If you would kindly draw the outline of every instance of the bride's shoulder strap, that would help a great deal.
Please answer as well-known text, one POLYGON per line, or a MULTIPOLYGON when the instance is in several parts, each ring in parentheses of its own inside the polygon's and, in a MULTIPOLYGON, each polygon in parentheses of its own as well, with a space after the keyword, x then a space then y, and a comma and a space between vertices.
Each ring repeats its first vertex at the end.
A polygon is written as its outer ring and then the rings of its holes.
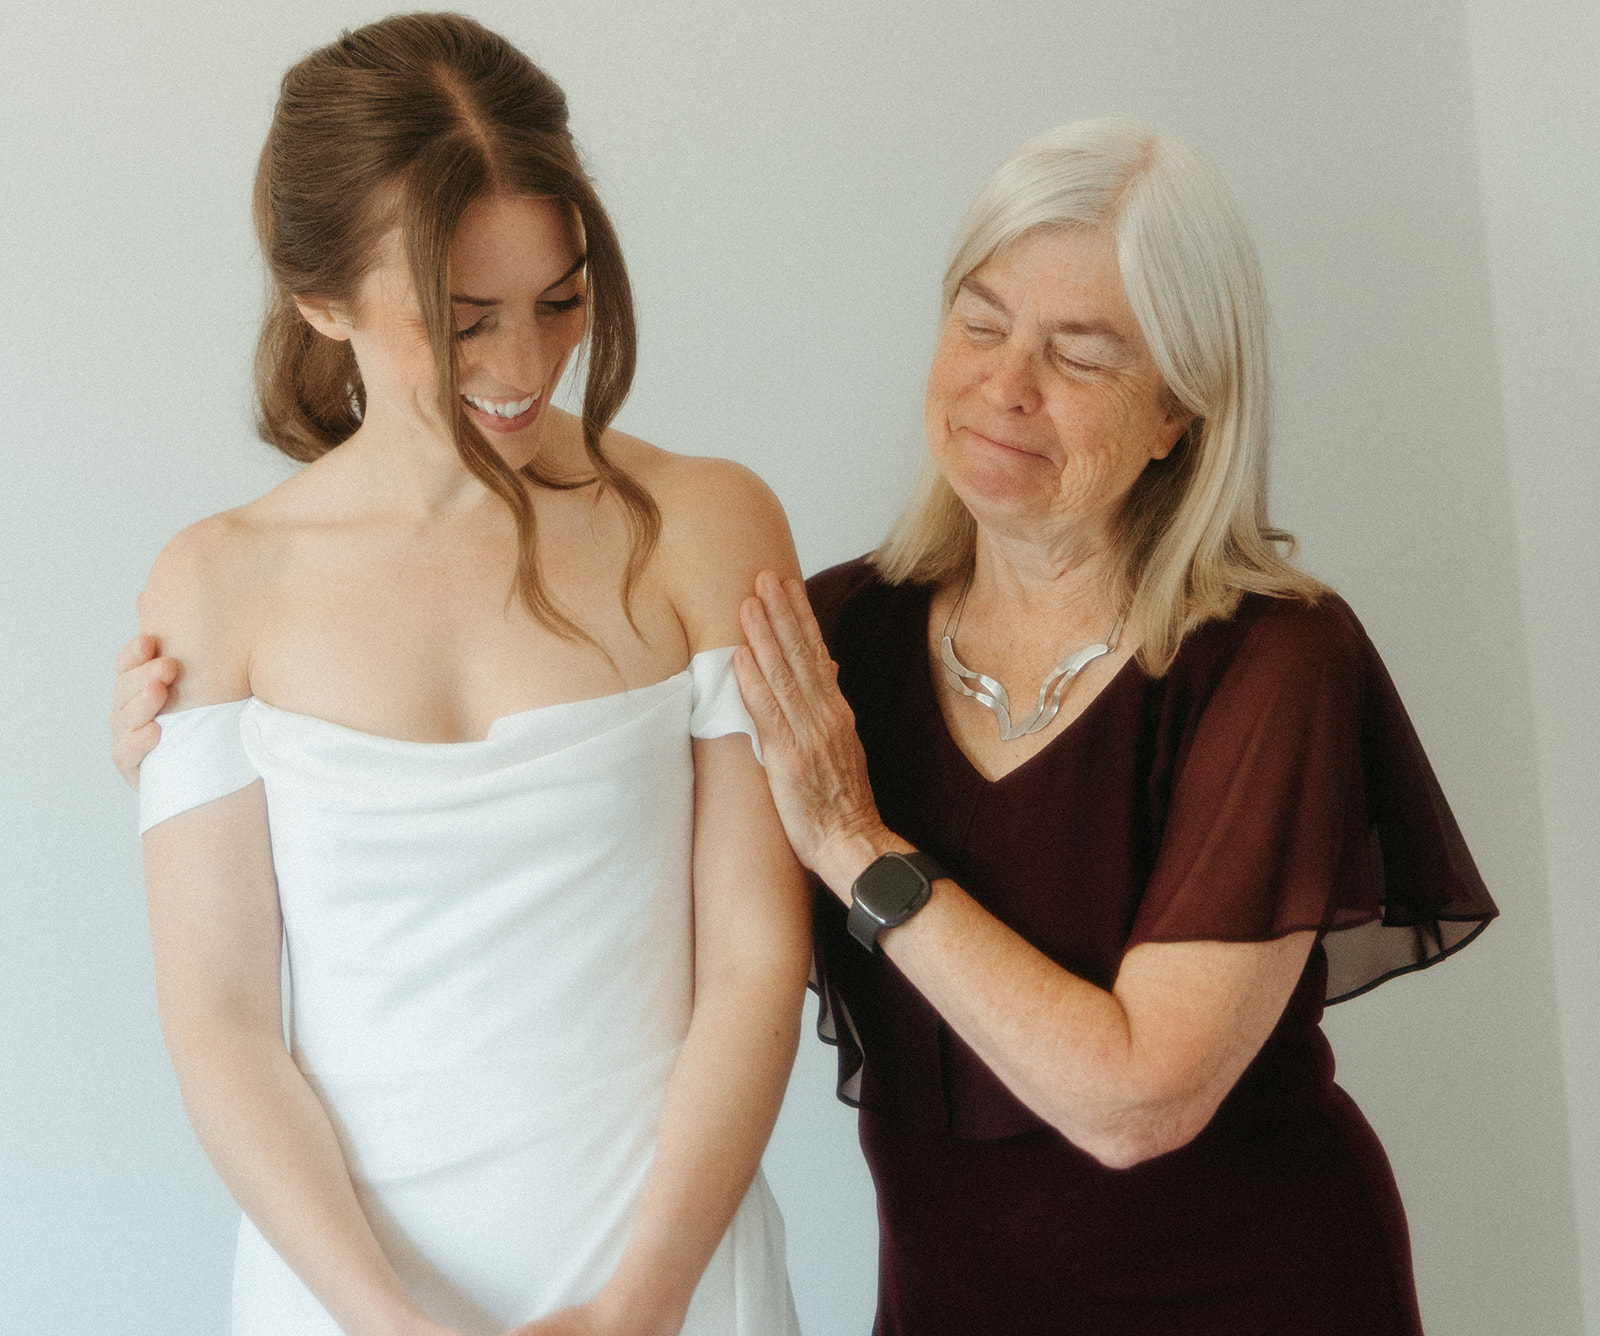
POLYGON ((246 751, 241 732, 241 720, 249 700, 243 699, 161 714, 159 719, 161 738, 140 764, 139 829, 141 834, 168 819, 232 793, 255 781, 260 775, 246 751))

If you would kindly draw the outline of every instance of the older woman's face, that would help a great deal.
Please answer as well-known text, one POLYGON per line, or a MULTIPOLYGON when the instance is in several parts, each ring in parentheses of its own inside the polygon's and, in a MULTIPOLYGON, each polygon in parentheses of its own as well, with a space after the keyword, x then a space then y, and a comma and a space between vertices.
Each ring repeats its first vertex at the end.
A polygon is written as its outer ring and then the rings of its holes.
POLYGON ((926 405, 926 431, 935 462, 982 526, 1048 542, 1075 537, 1093 541, 1105 537, 1139 474, 1150 460, 1168 455, 1191 418, 1170 402, 1123 290, 1113 235, 1098 228, 1030 233, 992 257, 964 281, 938 345, 929 377, 926 405))

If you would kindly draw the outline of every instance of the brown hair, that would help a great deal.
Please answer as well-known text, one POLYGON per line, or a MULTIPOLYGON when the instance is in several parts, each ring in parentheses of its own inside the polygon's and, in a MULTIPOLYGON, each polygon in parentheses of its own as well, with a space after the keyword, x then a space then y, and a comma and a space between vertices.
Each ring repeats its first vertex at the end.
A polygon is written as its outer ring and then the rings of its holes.
POLYGON ((552 600, 539 575, 534 515, 523 479, 552 488, 584 485, 548 476, 535 461, 518 472, 507 465, 466 417, 460 405, 448 276, 449 245, 464 214, 476 200, 495 193, 553 198, 571 206, 582 226, 589 270, 582 436, 595 475, 624 505, 632 540, 622 593, 624 608, 660 534, 659 510, 645 488, 605 456, 600 440, 631 388, 637 349, 631 289, 614 229, 586 174, 569 130, 566 99, 560 87, 507 41, 463 15, 426 13, 395 16, 345 33, 288 69, 255 178, 255 225, 272 280, 269 302, 254 361, 261 438, 298 461, 314 460, 350 436, 361 423, 366 395, 350 345, 314 331, 294 306, 296 295, 352 304, 361 279, 376 264, 381 238, 398 223, 436 366, 440 407, 463 464, 512 510, 520 543, 514 586, 531 615, 561 635, 590 639, 552 600))

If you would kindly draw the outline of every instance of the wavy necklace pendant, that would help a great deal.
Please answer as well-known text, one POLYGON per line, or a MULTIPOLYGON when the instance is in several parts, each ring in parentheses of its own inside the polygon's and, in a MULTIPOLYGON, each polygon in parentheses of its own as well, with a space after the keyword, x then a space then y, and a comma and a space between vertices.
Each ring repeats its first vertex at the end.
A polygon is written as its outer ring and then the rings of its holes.
POLYGON ((1058 663, 1041 684, 1035 709, 1026 719, 1013 724, 1009 698, 1004 686, 994 678, 966 667, 954 652, 953 639, 972 582, 969 574, 968 584, 947 622, 940 644, 940 654, 947 682, 955 690, 987 707, 997 718, 1001 741, 1011 741, 1037 732, 1047 727, 1057 715, 1063 695, 1071 681, 1085 666, 1111 651, 1116 645, 1121 624, 1120 617, 1104 642, 1088 645, 1069 654, 1058 663))

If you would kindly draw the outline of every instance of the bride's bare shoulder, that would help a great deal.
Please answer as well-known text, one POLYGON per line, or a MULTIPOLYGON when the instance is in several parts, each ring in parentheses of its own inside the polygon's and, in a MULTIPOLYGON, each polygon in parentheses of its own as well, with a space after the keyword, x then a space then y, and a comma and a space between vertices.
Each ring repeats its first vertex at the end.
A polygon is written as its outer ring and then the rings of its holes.
POLYGON ((281 524, 275 523, 266 497, 242 507, 217 514, 186 527, 165 545, 151 569, 139 601, 141 632, 156 637, 162 654, 178 658, 184 667, 167 708, 185 708, 249 695, 248 661, 252 627, 278 562, 281 524))
POLYGON ((614 458, 650 491, 661 512, 661 532, 656 562, 695 651, 742 641, 737 615, 739 603, 752 591, 755 574, 766 568, 797 577, 799 570, 787 519, 775 494, 751 469, 730 460, 674 454, 629 437, 614 458))
POLYGON ((727 519, 739 514, 756 529, 779 529, 786 539, 788 535, 787 519, 774 493, 753 470, 729 459, 672 453, 631 437, 621 437, 627 448, 616 451, 617 461, 643 483, 661 507, 664 527, 669 524, 689 539, 706 526, 725 532, 727 519))

